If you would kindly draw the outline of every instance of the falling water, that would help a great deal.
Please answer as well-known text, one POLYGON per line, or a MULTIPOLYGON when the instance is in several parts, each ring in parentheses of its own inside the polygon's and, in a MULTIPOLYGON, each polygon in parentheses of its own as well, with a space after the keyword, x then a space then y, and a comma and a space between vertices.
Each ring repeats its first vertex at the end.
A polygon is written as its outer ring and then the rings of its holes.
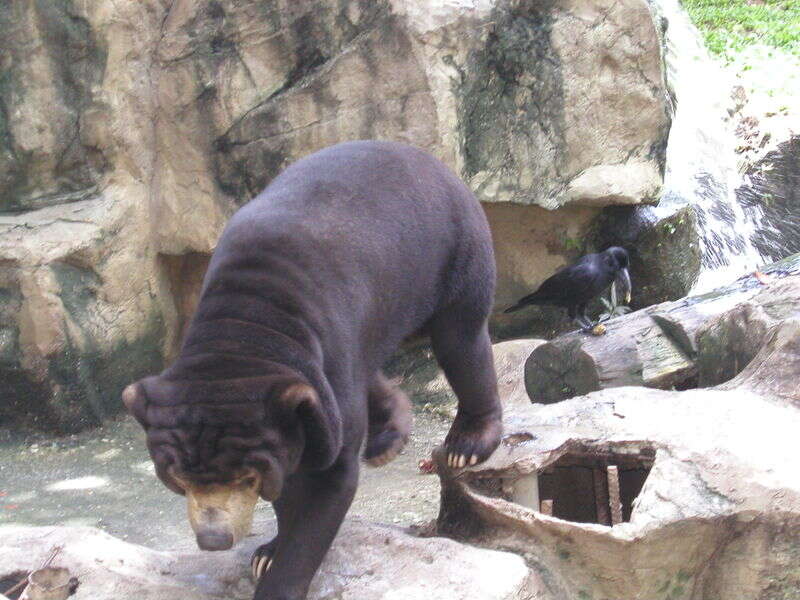
POLYGON ((658 4, 666 23, 670 24, 664 31, 667 88, 673 101, 673 117, 667 149, 664 191, 659 204, 652 209, 652 218, 660 220, 689 205, 696 214, 702 267, 691 294, 702 293, 734 280, 765 262, 765 257, 754 243, 763 216, 756 202, 751 202, 747 210, 737 200, 737 189, 742 186, 742 177, 737 171, 734 134, 724 119, 731 83, 720 67, 710 59, 698 33, 679 4, 668 0, 658 4))
POLYGON ((793 136, 768 153, 745 175, 743 183, 736 191, 737 203, 745 213, 746 218, 758 224, 752 240, 761 255, 771 261, 778 260, 786 256, 800 252, 800 136, 793 136))

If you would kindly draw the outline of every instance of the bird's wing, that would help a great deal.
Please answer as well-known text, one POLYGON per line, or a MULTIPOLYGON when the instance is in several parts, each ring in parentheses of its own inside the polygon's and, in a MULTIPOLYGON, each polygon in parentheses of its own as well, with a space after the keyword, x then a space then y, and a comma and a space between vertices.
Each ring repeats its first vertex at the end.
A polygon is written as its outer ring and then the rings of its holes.
POLYGON ((559 271, 544 282, 537 291, 537 295, 542 300, 546 300, 564 305, 577 305, 589 301, 596 293, 597 281, 601 274, 594 261, 582 260, 577 263, 559 271))
POLYGON ((537 290, 521 299, 513 306, 507 309, 506 312, 513 312, 531 304, 551 304, 566 307, 576 307, 589 301, 601 293, 606 286, 610 284, 607 271, 599 254, 590 254, 583 257, 572 265, 563 268, 544 281, 537 290))

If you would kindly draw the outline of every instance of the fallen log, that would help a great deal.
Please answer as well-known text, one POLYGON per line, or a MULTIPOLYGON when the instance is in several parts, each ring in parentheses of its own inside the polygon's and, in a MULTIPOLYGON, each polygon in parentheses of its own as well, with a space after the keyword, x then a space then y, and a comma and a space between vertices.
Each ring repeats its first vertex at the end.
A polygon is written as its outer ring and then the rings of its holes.
POLYGON ((768 333, 780 322, 800 313, 800 254, 761 270, 768 278, 749 275, 731 285, 703 295, 657 305, 606 321, 606 335, 594 336, 580 332, 565 334, 536 348, 525 362, 525 384, 527 393, 533 402, 549 404, 601 389, 631 385, 662 389, 683 389, 720 384, 733 378, 745 368, 764 344, 768 333))

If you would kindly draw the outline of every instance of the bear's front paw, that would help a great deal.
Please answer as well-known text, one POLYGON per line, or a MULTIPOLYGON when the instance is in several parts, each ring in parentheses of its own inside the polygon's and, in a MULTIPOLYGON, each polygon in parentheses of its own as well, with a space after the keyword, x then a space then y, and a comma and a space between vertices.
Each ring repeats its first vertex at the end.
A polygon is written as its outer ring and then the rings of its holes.
POLYGON ((502 420, 499 414, 477 417, 458 414, 455 419, 445 440, 445 450, 447 458, 447 464, 452 468, 461 468, 474 465, 486 460, 499 445, 502 435, 502 420))
POLYGON ((254 582, 257 583, 271 565, 275 550, 277 545, 276 540, 272 540, 272 541, 259 547, 255 550, 251 560, 251 569, 254 582))

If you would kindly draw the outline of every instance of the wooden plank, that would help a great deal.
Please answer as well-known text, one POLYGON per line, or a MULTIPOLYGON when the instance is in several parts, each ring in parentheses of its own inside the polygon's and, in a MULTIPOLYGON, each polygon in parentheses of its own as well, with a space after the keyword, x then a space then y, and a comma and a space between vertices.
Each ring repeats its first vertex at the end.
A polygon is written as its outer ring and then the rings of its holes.
POLYGON ((622 522, 622 508, 620 496, 618 467, 610 464, 607 468, 607 475, 610 513, 611 517, 611 526, 616 525, 622 522))
POLYGON ((593 467, 593 478, 595 502, 596 507, 597 523, 605 525, 612 525, 609 510, 609 499, 607 483, 607 476, 604 468, 598 467, 593 467))
MULTIPOLYGON (((606 323, 607 334, 595 337, 582 332, 566 333, 537 347, 526 360, 524 371, 526 391, 533 402, 549 404, 601 389, 632 385, 663 389, 692 384, 701 369, 697 359, 696 335, 710 322, 730 312, 743 302, 751 299, 757 303, 770 301, 768 297, 758 294, 763 288, 757 284, 750 285, 747 278, 711 294, 664 303, 615 318, 606 323)), ((800 301, 788 294, 795 306, 800 306, 800 301)))
POLYGON ((541 500, 540 512, 545 515, 552 516, 553 514, 553 500, 549 499, 541 500))

